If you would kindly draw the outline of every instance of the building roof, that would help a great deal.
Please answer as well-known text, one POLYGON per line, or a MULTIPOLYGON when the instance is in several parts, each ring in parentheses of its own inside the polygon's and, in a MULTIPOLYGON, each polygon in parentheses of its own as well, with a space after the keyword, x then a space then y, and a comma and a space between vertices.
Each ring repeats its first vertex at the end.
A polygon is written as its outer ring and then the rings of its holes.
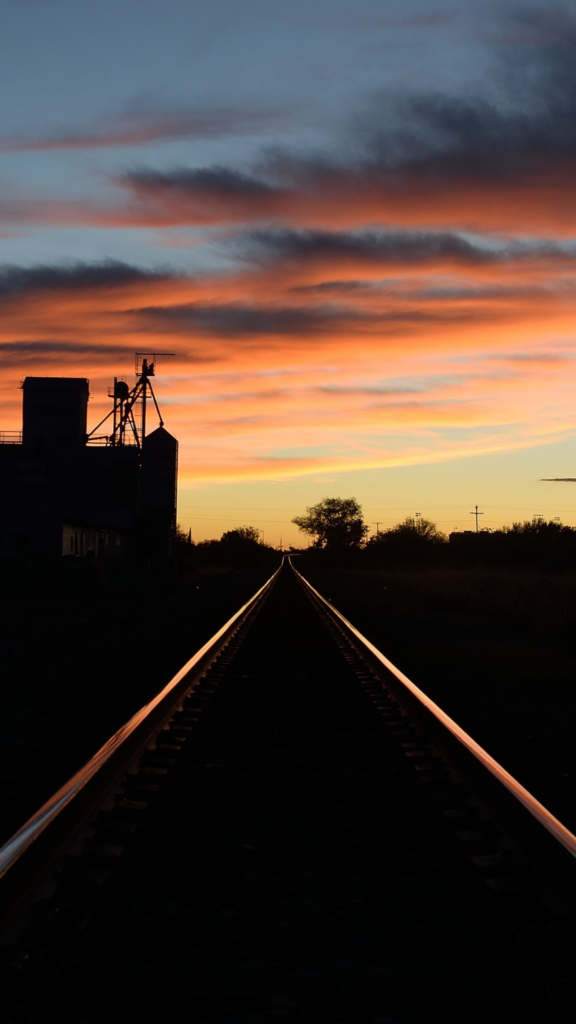
POLYGON ((26 377, 23 382, 22 387, 27 390, 88 390, 89 382, 87 378, 55 377, 26 377))

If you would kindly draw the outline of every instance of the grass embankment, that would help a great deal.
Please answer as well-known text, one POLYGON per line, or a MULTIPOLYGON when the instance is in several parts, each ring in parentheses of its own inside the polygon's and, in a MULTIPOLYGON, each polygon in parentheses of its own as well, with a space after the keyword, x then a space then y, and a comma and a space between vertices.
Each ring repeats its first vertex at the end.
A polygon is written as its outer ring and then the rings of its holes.
POLYGON ((4 841, 137 710, 166 683, 188 658, 256 591, 270 574, 269 569, 245 570, 208 567, 188 575, 185 586, 155 589, 149 585, 135 586, 127 574, 123 585, 107 590, 77 577, 51 580, 30 574, 26 582, 12 573, 0 589, 0 844, 4 841))
POLYGON ((383 652, 572 829, 576 831, 576 575, 548 575, 527 570, 417 568, 388 570, 324 569, 301 566, 305 576, 383 652))
POLYGON ((363 574, 364 578, 373 576, 376 583, 413 596, 424 602, 432 602, 447 611, 472 614, 490 622, 496 627, 528 632, 532 636, 576 650, 576 572, 565 575, 518 570, 476 567, 447 569, 399 569, 363 574))

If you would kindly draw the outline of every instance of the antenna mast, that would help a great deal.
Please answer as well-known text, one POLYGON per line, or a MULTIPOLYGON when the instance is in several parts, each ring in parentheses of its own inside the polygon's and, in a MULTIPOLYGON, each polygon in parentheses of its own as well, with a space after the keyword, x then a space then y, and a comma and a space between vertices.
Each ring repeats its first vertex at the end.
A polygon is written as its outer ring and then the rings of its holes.
MULTIPOLYGON (((150 378, 155 377, 156 353, 141 353, 137 352, 135 358, 136 383, 131 390, 125 380, 114 378, 113 386, 108 393, 113 400, 113 408, 88 435, 88 441, 105 443, 114 447, 135 446, 141 451, 146 434, 147 404, 148 397, 152 399, 158 416, 160 428, 164 424, 150 378), (110 435, 96 435, 96 431, 112 416, 114 429, 110 435)), ((166 356, 171 356, 175 353, 159 353, 166 356)))

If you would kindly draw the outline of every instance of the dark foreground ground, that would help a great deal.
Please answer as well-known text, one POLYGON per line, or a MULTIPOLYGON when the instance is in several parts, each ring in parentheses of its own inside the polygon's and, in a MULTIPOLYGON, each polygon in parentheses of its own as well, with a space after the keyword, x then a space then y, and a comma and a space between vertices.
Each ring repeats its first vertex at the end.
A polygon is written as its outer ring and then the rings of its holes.
POLYGON ((186 587, 138 586, 129 578, 111 591, 77 577, 49 579, 31 573, 25 585, 6 569, 0 585, 0 845, 183 665, 202 644, 263 584, 270 574, 270 570, 205 570, 190 578, 186 587))
POLYGON ((124 800, 98 816, 95 833, 78 856, 65 858, 58 887, 33 920, 20 948, 30 953, 8 994, 0 991, 0 1017, 9 1024, 156 1024, 157 1020, 193 1024, 516 1024, 569 1021, 562 995, 572 998, 572 957, 562 955, 566 934, 539 900, 531 885, 506 887, 507 867, 485 869, 482 855, 498 849, 494 833, 477 831, 481 822, 440 764, 429 775, 414 769, 415 734, 380 696, 375 704, 362 664, 338 647, 287 566, 235 654, 234 646, 190 695, 168 731, 127 780, 124 800), (93 873, 98 864, 106 876, 97 886, 93 873))
POLYGON ((322 569, 297 563, 300 570, 352 623, 565 823, 574 832, 576 827, 576 576, 548 574, 526 570, 466 569, 418 569, 370 571, 349 569, 322 569))
MULTIPOLYGON (((565 823, 576 832, 576 577, 479 569, 364 571, 300 566, 303 572, 352 622, 565 823)), ((97 748, 170 678, 193 653, 268 578, 271 568, 248 570, 207 569, 190 578, 187 586, 163 591, 145 586, 86 592, 72 580, 54 588, 37 582, 25 590, 4 579, 0 589, 0 842, 4 842, 97 748)))

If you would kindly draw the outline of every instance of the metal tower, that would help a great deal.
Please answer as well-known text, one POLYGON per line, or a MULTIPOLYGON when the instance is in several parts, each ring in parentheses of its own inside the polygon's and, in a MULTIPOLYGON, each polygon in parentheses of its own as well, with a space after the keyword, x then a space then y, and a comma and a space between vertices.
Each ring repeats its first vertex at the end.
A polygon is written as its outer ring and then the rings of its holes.
MULTIPOLYGON (((156 353, 136 353, 135 364, 136 383, 131 389, 125 380, 114 378, 113 386, 109 389, 108 394, 113 400, 113 407, 109 412, 88 435, 87 442, 108 444, 114 447, 131 446, 141 450, 146 433, 147 401, 151 398, 157 413, 160 427, 164 424, 150 378, 155 377, 156 353), (97 432, 112 416, 113 432, 108 435, 98 435, 97 432)), ((166 356, 174 353, 161 353, 166 356)))

